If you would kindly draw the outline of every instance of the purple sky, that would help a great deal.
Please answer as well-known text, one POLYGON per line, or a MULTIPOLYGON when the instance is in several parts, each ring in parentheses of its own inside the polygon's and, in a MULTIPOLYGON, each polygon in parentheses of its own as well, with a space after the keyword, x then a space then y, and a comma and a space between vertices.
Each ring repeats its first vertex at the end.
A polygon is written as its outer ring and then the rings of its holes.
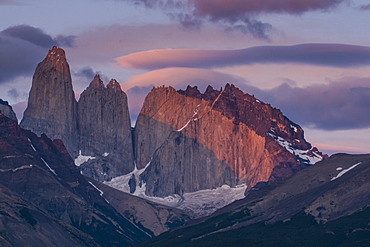
POLYGON ((281 110, 287 116, 305 129, 307 139, 325 152, 370 152, 370 35, 368 31, 370 20, 370 3, 366 0, 267 0, 263 1, 245 0, 61 0, 0 0, 0 97, 13 105, 19 118, 22 116, 35 67, 45 56, 48 51, 54 44, 65 49, 72 72, 75 93, 81 92, 92 79, 95 73, 99 73, 106 84, 112 78, 117 79, 128 95, 133 119, 141 108, 143 98, 152 86, 171 85, 178 89, 183 89, 189 84, 198 86, 203 90, 209 83, 218 89, 228 82, 281 110))

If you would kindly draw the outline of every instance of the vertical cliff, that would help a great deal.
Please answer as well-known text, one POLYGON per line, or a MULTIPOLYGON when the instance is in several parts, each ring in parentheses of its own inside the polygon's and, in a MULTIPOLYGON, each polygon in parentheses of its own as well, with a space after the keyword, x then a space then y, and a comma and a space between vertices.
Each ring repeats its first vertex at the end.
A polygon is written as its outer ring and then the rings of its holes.
POLYGON ((164 87, 154 88, 146 98, 135 127, 136 156, 138 168, 146 168, 140 177, 146 185, 146 194, 161 196, 177 193, 190 192, 205 188, 213 188, 224 183, 232 186, 238 182, 246 182, 250 188, 260 181, 272 181, 281 180, 310 164, 321 159, 320 154, 316 154, 309 143, 305 141, 302 128, 288 119, 278 110, 256 99, 252 96, 244 93, 233 85, 227 84, 224 90, 218 91, 209 86, 204 94, 200 93, 196 87, 189 87, 184 91, 177 91, 171 87, 164 87))
POLYGON ((69 66, 67 62, 64 50, 60 48, 53 47, 48 53, 45 59, 39 63, 34 73, 31 90, 29 95, 28 104, 21 122, 22 128, 28 129, 39 135, 46 133, 52 139, 62 139, 71 155, 76 155, 78 138, 77 140, 77 103, 73 92, 71 75, 69 66))
POLYGON ((113 177, 120 176, 134 169, 130 116, 128 112, 127 97, 118 84, 114 79, 106 87, 97 75, 89 86, 81 95, 78 104, 75 99, 69 66, 67 62, 64 49, 53 47, 48 53, 45 59, 38 65, 34 74, 27 108, 21 123, 22 127, 32 131, 38 135, 45 134, 52 139, 61 139, 65 144, 69 153, 76 159, 76 164, 84 174, 100 181, 109 180, 113 177))
POLYGON ((96 75, 88 87, 81 95, 78 104, 78 114, 79 152, 81 155, 95 157, 84 163, 80 167, 83 174, 101 181, 109 180, 113 177, 125 174, 133 170, 134 166, 131 129, 131 123, 127 105, 127 97, 116 80, 112 79, 105 87, 99 76, 100 75, 96 75))

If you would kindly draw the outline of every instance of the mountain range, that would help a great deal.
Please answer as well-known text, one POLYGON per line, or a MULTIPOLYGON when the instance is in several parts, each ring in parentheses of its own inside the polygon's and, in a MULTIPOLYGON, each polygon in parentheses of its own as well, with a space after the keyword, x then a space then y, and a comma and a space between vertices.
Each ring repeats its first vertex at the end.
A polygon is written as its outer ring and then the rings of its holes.
POLYGON ((203 94, 195 86, 180 90, 165 86, 153 88, 146 97, 134 127, 132 127, 126 96, 116 79, 112 79, 106 86, 97 74, 76 101, 73 89, 70 69, 63 49, 54 46, 35 70, 27 108, 19 126, 13 110, 6 101, 0 101, 0 179, 2 203, 0 210, 0 244, 4 246, 127 246, 141 242, 143 246, 197 246, 220 245, 237 246, 242 242, 256 246, 267 246, 276 240, 282 246, 307 246, 323 236, 329 238, 326 247, 357 243, 366 245, 368 238, 362 236, 368 231, 369 179, 369 156, 339 154, 328 157, 306 141, 301 127, 284 116, 282 112, 229 84, 218 90, 209 85, 203 94), (366 218, 342 228, 341 222, 351 222, 360 217, 366 218), (261 237, 271 231, 271 237, 261 237), (316 236, 309 239, 304 234, 316 236))

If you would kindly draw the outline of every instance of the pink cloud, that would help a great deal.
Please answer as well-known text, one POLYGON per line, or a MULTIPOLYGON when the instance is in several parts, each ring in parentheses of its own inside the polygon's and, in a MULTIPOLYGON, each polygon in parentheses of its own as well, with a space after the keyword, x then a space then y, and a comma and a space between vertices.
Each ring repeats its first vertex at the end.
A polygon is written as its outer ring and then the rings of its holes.
POLYGON ((22 101, 13 105, 12 106, 13 110, 16 114, 17 118, 19 122, 22 120, 24 111, 26 109, 28 102, 29 101, 22 101))
POLYGON ((150 70, 168 67, 212 68, 261 63, 297 63, 323 66, 344 67, 354 67, 368 65, 370 64, 370 47, 341 44, 300 44, 289 46, 259 46, 236 50, 200 50, 176 49, 152 50, 134 53, 116 58, 119 65, 126 68, 146 69, 150 70))
POLYGON ((131 77, 127 82, 121 84, 122 89, 128 94, 128 102, 132 118, 136 118, 135 116, 139 113, 145 97, 152 88, 154 86, 163 86, 161 85, 171 86, 177 89, 184 89, 189 85, 198 87, 200 91, 204 91, 208 85, 212 85, 213 87, 218 89, 225 86, 226 83, 231 83, 242 88, 245 86, 245 80, 239 77, 204 69, 186 68, 167 68, 153 71, 131 77))
POLYGON ((91 67, 95 70, 104 72, 102 65, 108 66, 115 63, 114 58, 118 56, 146 50, 171 48, 180 49, 192 48, 198 49, 202 49, 206 47, 226 49, 235 49, 245 47, 246 42, 251 45, 258 45, 259 41, 239 33, 229 33, 226 35, 222 29, 216 27, 212 27, 202 30, 202 32, 186 30, 178 24, 150 24, 146 25, 115 25, 98 27, 94 29, 80 34, 75 40, 77 48, 65 48, 66 52, 71 68, 76 69, 81 65, 91 67))
POLYGON ((322 152, 330 155, 336 153, 344 153, 359 154, 370 153, 370 148, 363 148, 347 146, 334 145, 330 144, 316 143, 310 143, 314 146, 318 148, 322 152))

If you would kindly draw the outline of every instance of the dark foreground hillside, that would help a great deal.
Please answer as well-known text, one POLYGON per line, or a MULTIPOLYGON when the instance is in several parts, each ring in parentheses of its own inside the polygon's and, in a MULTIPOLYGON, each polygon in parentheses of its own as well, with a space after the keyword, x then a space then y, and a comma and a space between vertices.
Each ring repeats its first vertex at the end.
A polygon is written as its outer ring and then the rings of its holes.
POLYGON ((158 237, 136 246, 247 246, 370 246, 370 199, 369 195, 370 183, 370 155, 354 155, 338 154, 298 173, 284 182, 272 184, 250 192, 245 199, 236 202, 220 210, 211 216, 193 223, 189 222, 187 227, 163 234, 158 237))

